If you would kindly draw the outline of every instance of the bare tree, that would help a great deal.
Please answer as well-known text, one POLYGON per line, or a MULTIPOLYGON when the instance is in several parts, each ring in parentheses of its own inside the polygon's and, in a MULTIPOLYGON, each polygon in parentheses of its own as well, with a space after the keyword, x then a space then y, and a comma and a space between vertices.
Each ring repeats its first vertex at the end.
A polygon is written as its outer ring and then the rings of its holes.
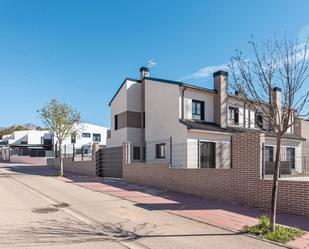
POLYGON ((275 231, 278 188, 278 181, 280 169, 280 156, 281 140, 290 127, 296 124, 297 120, 302 117, 308 117, 308 110, 309 96, 308 85, 304 88, 304 84, 308 76, 309 57, 307 53, 308 47, 308 39, 305 43, 289 40, 286 36, 281 41, 274 37, 258 46, 253 38, 249 43, 253 51, 253 59, 246 59, 241 52, 237 50, 235 55, 231 59, 230 69, 232 76, 229 85, 240 93, 238 97, 241 101, 245 101, 247 106, 256 112, 260 113, 270 123, 270 132, 274 133, 276 137, 276 151, 272 189, 270 217, 270 230, 275 231))
POLYGON ((77 112, 70 106, 65 103, 62 103, 53 98, 49 103, 42 107, 38 112, 42 120, 46 127, 50 129, 58 141, 59 147, 60 171, 60 175, 63 176, 64 172, 63 166, 62 143, 71 135, 76 135, 76 134, 81 118, 80 114, 77 112))

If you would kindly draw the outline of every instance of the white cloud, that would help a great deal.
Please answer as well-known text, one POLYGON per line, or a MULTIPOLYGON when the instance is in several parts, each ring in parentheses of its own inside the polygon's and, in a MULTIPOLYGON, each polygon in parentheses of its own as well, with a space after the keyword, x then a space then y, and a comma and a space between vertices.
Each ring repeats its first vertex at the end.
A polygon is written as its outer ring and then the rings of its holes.
MULTIPOLYGON (((215 72, 221 70, 228 71, 229 69, 228 63, 227 63, 215 66, 207 66, 200 69, 193 73, 183 77, 179 79, 179 81, 192 80, 202 80, 207 78, 213 74, 215 72)), ((308 61, 309 59, 309 51, 308 49, 306 55, 303 53, 305 53, 305 43, 299 43, 293 47, 293 51, 295 55, 295 61, 296 63, 304 59, 304 55, 305 55, 305 60, 308 61)), ((280 61, 279 61, 277 67, 282 67, 284 62, 280 61)), ((246 61, 250 61, 250 59, 245 59, 246 61)))
POLYGON ((185 76, 180 79, 180 81, 187 80, 193 80, 202 79, 206 78, 210 76, 215 72, 221 70, 228 70, 228 64, 221 64, 223 65, 213 66, 209 66, 202 68, 195 72, 189 75, 185 76))

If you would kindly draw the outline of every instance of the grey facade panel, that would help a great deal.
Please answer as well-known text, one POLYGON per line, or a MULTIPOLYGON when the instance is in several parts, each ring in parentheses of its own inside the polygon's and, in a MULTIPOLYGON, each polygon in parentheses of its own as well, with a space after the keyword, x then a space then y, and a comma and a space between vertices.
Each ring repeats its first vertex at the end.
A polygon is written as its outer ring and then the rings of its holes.
POLYGON ((119 114, 118 115, 118 129, 125 128, 142 128, 142 122, 141 124, 142 118, 142 116, 140 112, 128 111, 126 111, 119 114))

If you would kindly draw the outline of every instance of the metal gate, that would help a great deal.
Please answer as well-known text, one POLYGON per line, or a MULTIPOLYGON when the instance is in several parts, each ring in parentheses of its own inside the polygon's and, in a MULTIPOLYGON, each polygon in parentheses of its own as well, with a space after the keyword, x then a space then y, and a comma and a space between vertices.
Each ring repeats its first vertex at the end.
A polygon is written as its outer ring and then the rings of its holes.
POLYGON ((96 156, 96 176, 109 177, 122 178, 123 174, 122 170, 123 166, 123 147, 121 146, 119 147, 103 148, 97 151, 96 156))

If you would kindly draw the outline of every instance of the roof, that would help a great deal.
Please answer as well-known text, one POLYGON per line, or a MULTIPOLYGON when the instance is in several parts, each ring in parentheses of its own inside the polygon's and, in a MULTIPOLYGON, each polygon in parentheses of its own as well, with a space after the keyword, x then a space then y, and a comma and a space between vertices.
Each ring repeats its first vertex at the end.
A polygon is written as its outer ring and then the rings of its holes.
MULTIPOLYGON (((194 120, 180 119, 179 122, 185 125, 189 129, 194 129, 199 130, 216 132, 229 133, 237 133, 252 132, 265 133, 266 138, 267 137, 276 137, 276 134, 272 132, 262 131, 264 130, 246 128, 238 127, 231 127, 223 128, 216 124, 215 123, 202 121, 194 120)), ((286 134, 282 137, 285 139, 289 139, 305 141, 306 139, 300 136, 292 134, 286 134)))
POLYGON ((211 93, 217 93, 217 91, 216 90, 202 87, 190 84, 178 81, 169 80, 157 78, 149 77, 145 77, 145 79, 160 82, 170 84, 176 85, 184 87, 186 87, 199 90, 204 91, 211 93))
MULTIPOLYGON (((286 133, 288 134, 284 134, 283 138, 286 139, 291 139, 305 141, 306 139, 300 136, 294 134, 290 134, 286 133)), ((277 135, 271 132, 267 132, 265 133, 266 137, 273 137, 275 138, 276 136, 277 135)))
POLYGON ((136 79, 130 78, 126 77, 128 78, 125 78, 125 79, 120 86, 112 98, 109 103, 109 107, 113 101, 123 86, 126 82, 128 80, 137 82, 141 82, 141 81, 136 79))
POLYGON ((179 119, 180 123, 184 124, 189 129, 193 129, 209 131, 218 132, 226 132, 230 133, 232 132, 230 128, 223 128, 216 124, 215 123, 202 121, 195 120, 179 119))
MULTIPOLYGON (((209 93, 217 93, 217 91, 215 90, 202 87, 178 81, 169 80, 157 78, 149 77, 145 77, 145 79, 159 82, 176 85, 189 88, 195 89, 208 92, 209 93)), ((109 103, 109 107, 113 101, 123 86, 127 80, 133 81, 141 83, 141 81, 136 79, 130 78, 125 78, 125 79, 120 86, 112 98, 109 103)))

